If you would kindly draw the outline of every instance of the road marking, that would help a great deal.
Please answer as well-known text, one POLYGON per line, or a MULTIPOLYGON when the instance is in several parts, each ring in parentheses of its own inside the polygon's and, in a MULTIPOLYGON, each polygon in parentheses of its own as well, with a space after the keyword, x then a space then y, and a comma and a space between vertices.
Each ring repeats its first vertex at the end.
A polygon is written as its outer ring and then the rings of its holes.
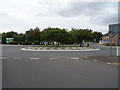
POLYGON ((73 59, 77 60, 81 58, 78 57, 72 57, 68 59, 73 59))
POLYGON ((52 60, 58 59, 60 58, 48 58, 52 60))
POLYGON ((107 64, 111 64, 109 61, 107 64))
POLYGON ((95 62, 99 60, 94 59, 95 62))
POLYGON ((34 60, 39 60, 41 58, 31 58, 29 59, 33 60, 36 59, 34 60))
POLYGON ((8 59, 5 57, 0 57, 0 59, 8 59))

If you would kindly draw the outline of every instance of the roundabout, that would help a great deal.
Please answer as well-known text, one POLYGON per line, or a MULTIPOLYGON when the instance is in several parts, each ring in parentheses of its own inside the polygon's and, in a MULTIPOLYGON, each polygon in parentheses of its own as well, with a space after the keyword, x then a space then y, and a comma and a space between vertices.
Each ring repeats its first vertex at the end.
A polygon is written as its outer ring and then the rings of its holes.
POLYGON ((21 48, 21 50, 28 51, 97 51, 101 49, 87 47, 27 47, 25 48, 21 48))

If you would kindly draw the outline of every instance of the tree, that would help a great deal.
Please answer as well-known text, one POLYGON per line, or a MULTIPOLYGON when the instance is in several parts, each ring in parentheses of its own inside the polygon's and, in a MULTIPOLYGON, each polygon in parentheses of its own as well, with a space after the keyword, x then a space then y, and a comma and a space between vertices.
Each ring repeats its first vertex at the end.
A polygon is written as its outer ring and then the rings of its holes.
POLYGON ((40 29, 37 27, 34 29, 31 28, 30 30, 26 31, 25 36, 26 40, 29 41, 34 42, 35 41, 39 41, 39 43, 41 39, 40 38, 40 29))
POLYGON ((25 42, 25 34, 21 34, 23 33, 16 35, 14 35, 14 41, 18 42, 19 44, 23 42, 25 42))
MULTIPOLYGON (((29 44, 34 43, 40 44, 38 43, 42 41, 53 42, 55 41, 62 44, 70 44, 77 43, 81 45, 81 44, 83 41, 83 40, 87 42, 91 41, 96 40, 96 42, 99 42, 100 39, 102 39, 102 33, 100 32, 94 32, 90 29, 80 29, 72 28, 71 31, 67 31, 67 29, 53 28, 50 27, 43 29, 42 33, 38 27, 34 28, 36 29, 32 29, 32 28, 25 32, 27 33, 23 34, 18 34, 17 32, 11 31, 6 33, 2 33, 2 43, 5 44, 6 42, 6 38, 14 38, 14 42, 15 41, 19 43, 25 43, 29 44)), ((59 44, 58 45, 59 47, 59 44)))
POLYGON ((0 32, 0 45, 2 42, 2 34, 0 32))
MULTIPOLYGON (((66 29, 54 28, 49 28, 51 27, 44 29, 42 32, 42 40, 50 42, 52 41, 53 43, 55 41, 59 43, 65 44, 69 39, 70 35, 67 31, 66 29)), ((59 44, 58 45, 59 47, 59 44)))
POLYGON ((72 36, 75 43, 79 43, 81 47, 81 43, 84 41, 82 40, 87 41, 92 41, 92 34, 93 36, 92 31, 91 29, 78 29, 72 28, 72 30, 70 32, 72 36))
POLYGON ((15 36, 13 35, 18 35, 18 33, 13 31, 9 31, 11 32, 4 33, 6 32, 2 33, 2 44, 5 44, 6 42, 6 38, 13 38, 15 36))
POLYGON ((100 42, 98 41, 101 40, 103 35, 101 32, 93 32, 93 38, 94 40, 95 38, 96 42, 100 42))

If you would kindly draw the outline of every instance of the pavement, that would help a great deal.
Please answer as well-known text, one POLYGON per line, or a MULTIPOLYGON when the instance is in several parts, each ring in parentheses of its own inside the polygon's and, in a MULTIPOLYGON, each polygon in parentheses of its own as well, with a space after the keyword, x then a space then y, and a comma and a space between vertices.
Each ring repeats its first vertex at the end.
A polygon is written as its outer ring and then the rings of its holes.
MULTIPOLYGON (((105 47, 111 48, 111 46, 107 46, 102 44, 98 44, 100 45, 98 46, 105 47)), ((112 48, 120 48, 120 46, 112 46, 112 48)))
POLYGON ((90 56, 88 57, 84 57, 81 59, 88 60, 96 62, 108 64, 113 65, 118 67, 119 65, 120 67, 120 62, 119 61, 120 55, 119 57, 117 56, 90 56))
POLYGON ((113 57, 108 57, 110 56, 110 49, 105 47, 103 47, 96 45, 92 45, 93 48, 98 48, 101 50, 95 51, 90 51, 78 52, 80 51, 74 52, 61 52, 63 51, 56 52, 52 51, 48 52, 44 51, 40 52, 29 51, 25 51, 21 50, 21 48, 25 48, 28 46, 2 46, 2 59, 3 75, 2 80, 3 78, 2 87, 5 88, 117 88, 118 86, 118 67, 115 65, 104 63, 99 62, 99 60, 101 60, 105 61, 109 59, 110 60, 116 59, 116 63, 117 62, 117 58, 115 55, 116 50, 114 47, 112 51, 112 56, 115 56, 113 57), (98 61, 95 60, 97 59, 98 61))

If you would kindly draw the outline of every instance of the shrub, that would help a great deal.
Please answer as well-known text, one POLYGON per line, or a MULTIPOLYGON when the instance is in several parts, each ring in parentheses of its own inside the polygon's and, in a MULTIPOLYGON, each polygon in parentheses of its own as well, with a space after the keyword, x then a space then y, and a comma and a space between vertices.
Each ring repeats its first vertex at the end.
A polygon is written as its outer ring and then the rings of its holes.
POLYGON ((25 41, 27 42, 22 42, 22 45, 31 45, 33 43, 30 41, 25 41))

